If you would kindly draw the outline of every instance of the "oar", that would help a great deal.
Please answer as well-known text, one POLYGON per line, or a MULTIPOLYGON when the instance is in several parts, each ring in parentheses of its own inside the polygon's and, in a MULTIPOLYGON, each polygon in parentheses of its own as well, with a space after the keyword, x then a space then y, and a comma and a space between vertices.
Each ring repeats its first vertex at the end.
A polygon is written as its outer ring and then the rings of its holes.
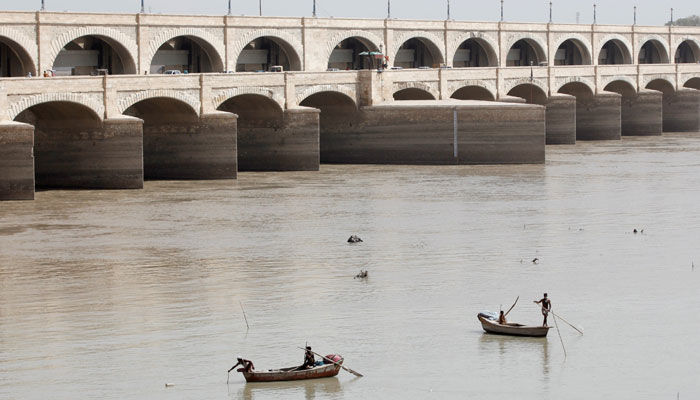
MULTIPOLYGON (((567 324, 577 331, 582 335, 584 334, 581 330, 564 319, 550 310, 548 310, 541 305, 539 305, 542 310, 550 312, 551 314, 560 319, 567 324)), ((535 301, 533 302, 537 304, 537 302, 535 301)))
POLYGON ((506 316, 510 313, 517 303, 519 299, 519 296, 518 296, 515 302, 512 307, 508 310, 509 311, 505 313, 504 316, 506 316))
POLYGON ((558 326, 556 315, 553 314, 555 313, 552 313, 556 328, 564 351, 565 359, 567 358, 567 354, 562 337, 559 329, 558 326))
POLYGON ((305 351, 309 351, 318 356, 334 364, 339 366, 344 370, 358 377, 363 377, 363 375, 358 372, 346 367, 345 366, 325 357, 320 354, 310 350, 308 350, 304 348, 298 347, 300 349, 305 351))

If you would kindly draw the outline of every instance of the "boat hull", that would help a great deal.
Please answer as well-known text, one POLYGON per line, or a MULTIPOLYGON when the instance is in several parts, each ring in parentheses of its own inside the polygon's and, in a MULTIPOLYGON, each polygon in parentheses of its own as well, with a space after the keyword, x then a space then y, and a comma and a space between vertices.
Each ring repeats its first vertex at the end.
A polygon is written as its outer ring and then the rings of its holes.
POLYGON ((538 327, 518 325, 501 325, 494 321, 489 320, 481 316, 477 316, 485 332, 492 334, 525 337, 546 337, 550 328, 551 327, 538 327))
POLYGON ((337 376, 341 368, 342 360, 337 364, 327 364, 309 369, 295 371, 290 369, 280 370, 258 371, 242 372, 247 382, 279 382, 288 381, 307 380, 325 378, 337 376))

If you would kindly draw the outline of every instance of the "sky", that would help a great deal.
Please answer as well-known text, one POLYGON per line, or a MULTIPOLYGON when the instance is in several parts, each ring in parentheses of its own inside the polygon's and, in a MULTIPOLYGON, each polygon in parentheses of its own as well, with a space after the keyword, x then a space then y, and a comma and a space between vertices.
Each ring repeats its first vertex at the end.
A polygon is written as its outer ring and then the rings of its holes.
MULTIPOLYGON (((597 23, 602 24, 631 24, 633 20, 633 6, 638 6, 637 23, 641 25, 662 25, 670 19, 670 7, 674 8, 674 17, 678 18, 700 13, 700 2, 696 0, 597 0, 597 23)), ((317 13, 319 17, 386 18, 387 0, 317 0, 317 13)), ((233 15, 258 15, 258 2, 262 1, 263 15, 276 16, 311 16, 312 0, 231 0, 233 15)), ((221 15, 226 13, 228 0, 145 0, 147 12, 167 14, 194 14, 221 15)), ((47 11, 100 12, 132 13, 140 11, 140 0, 120 0, 116 1, 94 0, 45 0, 47 11)), ((391 0, 392 18, 413 19, 446 19, 447 0, 391 0)), ((451 0, 451 18, 456 20, 473 21, 497 21, 500 17, 500 0, 451 0)), ((547 22, 549 18, 549 0, 505 0, 505 20, 516 22, 547 22)), ((553 19, 555 23, 576 23, 576 12, 580 13, 580 23, 589 24, 593 22, 593 1, 553 0, 553 19)), ((40 8, 41 0, 0 0, 0 10, 36 11, 40 8)))

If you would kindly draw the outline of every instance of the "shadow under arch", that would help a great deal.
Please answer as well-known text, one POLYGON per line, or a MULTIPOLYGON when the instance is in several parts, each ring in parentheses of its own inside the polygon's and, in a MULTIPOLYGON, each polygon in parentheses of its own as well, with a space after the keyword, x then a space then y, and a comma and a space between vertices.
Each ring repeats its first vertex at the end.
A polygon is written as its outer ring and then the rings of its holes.
POLYGON ((438 46, 433 41, 428 38, 422 37, 413 37, 403 42, 394 56, 393 64, 395 67, 408 68, 418 68, 425 67, 432 68, 444 63, 442 52, 438 46))
POLYGON ((398 101, 417 100, 436 100, 435 96, 429 92, 423 89, 419 88, 407 88, 396 91, 393 95, 394 100, 398 101))
POLYGON ((332 163, 336 160, 333 154, 337 149, 337 145, 339 141, 343 141, 347 139, 347 133, 356 130, 361 129, 362 121, 361 114, 355 101, 347 95, 339 92, 331 91, 325 91, 311 95, 303 100, 299 106, 315 108, 320 110, 319 124, 320 128, 320 157, 321 163, 332 163))
POLYGON ((694 77, 685 82, 684 87, 694 89, 700 90, 700 77, 694 77))
POLYGON ((459 89, 452 94, 450 98, 461 100, 470 100, 491 101, 495 101, 495 97, 488 89, 478 86, 473 85, 471 86, 466 86, 459 89))
POLYGON ((548 100, 548 96, 539 86, 527 83, 516 86, 509 91, 507 95, 524 99, 528 104, 546 105, 548 100))
POLYGON ((587 46, 580 39, 571 38, 562 42, 555 52, 553 64, 558 66, 573 65, 592 65, 592 58, 587 46))
POLYGON ((87 35, 76 38, 65 44, 54 60, 52 68, 59 75, 96 75, 102 70, 106 70, 110 75, 129 74, 137 74, 137 69, 135 61, 127 48, 117 40, 103 35, 87 35))
POLYGON ((610 39, 602 46, 598 58, 598 65, 609 65, 632 64, 632 57, 630 48, 620 39, 610 39))
POLYGON ((675 53, 674 58, 675 63, 679 64, 684 63, 695 63, 700 62, 700 44, 693 40, 688 39, 680 43, 677 48, 675 53))
POLYGON ((498 66, 498 57, 495 50, 487 41, 481 38, 469 38, 461 43, 454 55, 453 60, 453 67, 457 68, 468 67, 494 67, 498 66))
POLYGON ((26 76, 31 73, 35 77, 37 73, 36 67, 28 51, 18 43, 11 39, 4 36, 0 36, 0 58, 3 62, 0 62, 0 77, 21 77, 26 76))
POLYGON ((648 40, 641 46, 638 58, 638 64, 669 64, 669 56, 667 51, 665 47, 659 40, 655 39, 648 40))
POLYGON ((160 45, 151 60, 148 73, 157 74, 170 70, 176 70, 181 72, 196 73, 224 72, 224 65, 222 57, 213 45, 206 40, 197 36, 189 35, 182 35, 168 39, 160 45))
POLYGON ((506 66, 529 66, 533 65, 536 66, 547 61, 546 53, 543 47, 535 40, 531 38, 524 38, 515 42, 508 51, 506 59, 506 66))
POLYGON ((241 51, 236 61, 236 72, 244 72, 269 71, 271 66, 281 66, 284 71, 301 71, 302 67, 301 58, 292 45, 285 40, 275 36, 260 36, 251 40, 241 51))
POLYGON ((364 56, 359 54, 366 52, 380 52, 379 47, 369 39, 358 36, 353 36, 345 39, 338 43, 334 48, 329 57, 327 68, 330 70, 346 70, 373 69, 377 68, 384 63, 384 59, 375 60, 374 58, 368 55, 364 56))

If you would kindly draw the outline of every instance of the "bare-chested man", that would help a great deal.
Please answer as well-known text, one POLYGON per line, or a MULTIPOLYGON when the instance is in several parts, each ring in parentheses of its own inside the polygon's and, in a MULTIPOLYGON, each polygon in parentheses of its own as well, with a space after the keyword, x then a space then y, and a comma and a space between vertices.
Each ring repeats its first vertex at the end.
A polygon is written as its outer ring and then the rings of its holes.
POLYGON ((540 304, 540 305, 542 309, 542 314, 544 318, 543 322, 543 326, 547 326, 547 319, 548 315, 552 308, 552 305, 550 300, 548 297, 547 293, 544 293, 544 295, 542 299, 538 301, 535 301, 536 304, 540 304))

